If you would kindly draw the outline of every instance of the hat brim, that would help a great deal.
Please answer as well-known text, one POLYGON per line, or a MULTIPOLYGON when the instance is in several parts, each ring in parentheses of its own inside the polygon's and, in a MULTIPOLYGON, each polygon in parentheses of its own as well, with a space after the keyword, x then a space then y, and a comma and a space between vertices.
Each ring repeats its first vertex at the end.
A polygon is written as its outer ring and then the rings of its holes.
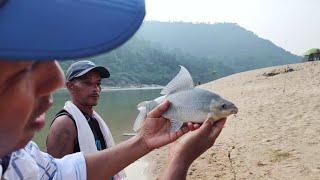
POLYGON ((105 67, 101 66, 96 66, 98 67, 93 67, 85 70, 81 72, 72 78, 73 79, 80 77, 84 75, 93 70, 95 70, 99 72, 102 79, 103 78, 108 78, 110 77, 110 73, 109 72, 105 67))
POLYGON ((62 60, 87 57, 106 52, 115 48, 123 43, 131 37, 141 25, 145 14, 145 7, 144 0, 83 0, 79 1, 65 0, 29 0, 25 1, 17 0, 8 0, 5 4, 0 7, 0 60, 62 60))

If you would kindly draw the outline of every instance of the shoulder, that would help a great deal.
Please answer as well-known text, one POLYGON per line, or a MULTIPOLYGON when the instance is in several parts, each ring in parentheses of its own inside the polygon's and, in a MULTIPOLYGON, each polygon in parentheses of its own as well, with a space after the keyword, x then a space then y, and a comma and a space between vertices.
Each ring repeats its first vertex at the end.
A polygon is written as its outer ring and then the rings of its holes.
POLYGON ((74 145, 76 144, 77 140, 77 131, 75 125, 71 119, 71 118, 66 115, 62 115, 64 116, 60 116, 55 119, 51 126, 48 134, 46 143, 47 147, 47 152, 53 156, 57 158, 60 158, 67 154, 73 153, 74 149, 74 145))
POLYGON ((75 124, 73 120, 67 115, 60 115, 62 116, 58 116, 53 122, 51 126, 48 135, 48 139, 46 140, 49 140, 54 137, 60 137, 66 140, 76 139, 77 135, 77 129, 75 124))
POLYGON ((53 139, 60 138, 58 139, 73 140, 71 139, 75 140, 77 136, 77 129, 75 124, 73 120, 67 115, 61 115, 54 119, 49 130, 47 141, 50 141, 53 137, 53 139))
POLYGON ((62 119, 66 119, 70 120, 74 122, 74 120, 72 116, 69 112, 64 109, 62 109, 57 113, 56 113, 55 117, 54 117, 52 122, 51 125, 57 120, 55 119, 61 119, 60 117, 65 117, 63 118, 62 119), (65 118, 68 117, 70 118, 65 118))
POLYGON ((51 125, 50 129, 55 128, 71 128, 71 130, 75 130, 76 132, 76 127, 74 121, 70 116, 65 114, 66 115, 61 115, 55 118, 51 125))

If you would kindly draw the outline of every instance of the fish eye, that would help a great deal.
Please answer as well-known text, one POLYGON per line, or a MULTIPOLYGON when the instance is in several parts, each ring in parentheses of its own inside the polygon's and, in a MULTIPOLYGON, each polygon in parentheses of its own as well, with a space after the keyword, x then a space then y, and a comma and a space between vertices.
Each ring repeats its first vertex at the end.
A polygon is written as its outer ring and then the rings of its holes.
POLYGON ((226 109, 227 105, 226 104, 222 104, 221 108, 222 106, 222 109, 226 109))

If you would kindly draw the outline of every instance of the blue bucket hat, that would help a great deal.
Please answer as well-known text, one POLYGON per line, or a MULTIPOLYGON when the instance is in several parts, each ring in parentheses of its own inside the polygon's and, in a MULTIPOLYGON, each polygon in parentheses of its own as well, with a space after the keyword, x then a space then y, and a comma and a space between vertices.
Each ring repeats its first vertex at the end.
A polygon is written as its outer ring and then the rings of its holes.
POLYGON ((0 60, 64 60, 91 56, 105 52, 115 48, 123 43, 131 37, 140 26, 145 15, 145 7, 144 0, 0 0, 0 60))

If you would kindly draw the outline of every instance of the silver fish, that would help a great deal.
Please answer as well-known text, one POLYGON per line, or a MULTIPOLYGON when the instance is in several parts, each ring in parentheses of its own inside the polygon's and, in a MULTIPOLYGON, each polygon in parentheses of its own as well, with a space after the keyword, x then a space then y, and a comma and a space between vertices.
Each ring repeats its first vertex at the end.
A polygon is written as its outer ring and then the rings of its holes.
POLYGON ((210 91, 202 89, 195 87, 191 75, 185 67, 181 66, 181 68, 179 73, 168 83, 166 87, 164 87, 160 94, 165 95, 150 101, 144 101, 138 105, 138 109, 140 112, 135 121, 133 128, 134 131, 138 131, 147 115, 148 111, 149 112, 164 101, 168 100, 171 104, 169 108, 162 116, 170 120, 171 124, 171 131, 173 132, 179 130, 182 126, 184 122, 188 122, 201 123, 210 117, 216 120, 226 117, 232 114, 236 114, 238 112, 238 108, 231 102, 210 91))

